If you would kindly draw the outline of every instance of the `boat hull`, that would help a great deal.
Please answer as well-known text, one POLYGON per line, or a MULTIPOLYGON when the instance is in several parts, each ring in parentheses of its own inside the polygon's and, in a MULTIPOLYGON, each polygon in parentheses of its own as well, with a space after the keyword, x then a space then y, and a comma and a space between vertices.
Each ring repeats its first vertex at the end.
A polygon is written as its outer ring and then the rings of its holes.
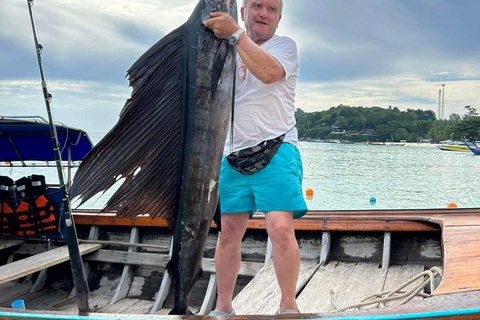
POLYGON ((463 146, 457 145, 459 146, 451 145, 437 145, 437 148, 444 151, 451 151, 464 152, 468 152, 470 151, 468 147, 467 146, 463 146))
MULTIPOLYGON (((311 211, 304 217, 294 221, 302 259, 302 266, 297 299, 302 315, 289 315, 289 319, 351 318, 366 319, 425 319, 479 319, 480 293, 478 268, 472 267, 476 260, 475 249, 479 240, 480 209, 456 209, 347 211, 311 211), (329 290, 334 289, 336 305, 342 308, 358 301, 369 292, 379 292, 386 288, 386 283, 404 282, 420 270, 443 267, 443 277, 432 296, 400 306, 389 306, 384 308, 332 313, 329 290), (390 278, 400 270, 410 270, 408 276, 390 278), (319 260, 325 259, 324 264, 318 265, 319 260), (322 296, 315 296, 321 291, 326 293, 322 296), (468 275, 459 277, 466 270, 468 275), (341 290, 333 288, 336 284, 341 290)), ((165 300, 154 314, 149 314, 159 294, 166 264, 169 259, 168 252, 172 231, 158 219, 139 217, 134 219, 118 218, 113 214, 103 215, 87 210, 74 215, 80 239, 95 238, 101 240, 102 248, 84 254, 84 260, 89 269, 90 305, 95 307, 88 318, 111 318, 136 319, 144 317, 155 319, 202 319, 209 311, 203 308, 210 291, 210 298, 215 299, 215 289, 209 289, 215 271, 213 259, 217 234, 217 230, 213 227, 208 237, 202 263, 205 272, 192 293, 192 309, 198 316, 166 316, 173 304, 173 294, 170 288, 165 300), (128 293, 113 303, 113 297, 122 280, 125 268, 131 273, 128 293), (129 242, 140 247, 127 247, 129 242)), ((0 318, 55 319, 79 319, 74 299, 67 297, 73 288, 68 271, 68 261, 57 265, 49 265, 43 287, 37 284, 37 293, 28 293, 41 276, 38 270, 29 278, 20 278, 0 285, 0 308, 0 318), (16 299, 24 299, 28 310, 18 311, 6 308, 16 299)), ((234 308, 242 315, 230 319, 286 319, 277 310, 275 280, 262 285, 261 279, 274 279, 274 272, 268 273, 269 257, 264 215, 258 214, 251 219, 242 246, 242 264, 235 292, 234 308), (251 302, 242 306, 242 300, 251 302)), ((9 255, 15 255, 15 266, 24 256, 53 255, 62 244, 60 240, 50 241, 50 252, 40 241, 26 240, 24 244, 13 248, 0 250, 0 258, 5 263, 9 255)), ((9 269, 7 263, 1 269, 9 269)))

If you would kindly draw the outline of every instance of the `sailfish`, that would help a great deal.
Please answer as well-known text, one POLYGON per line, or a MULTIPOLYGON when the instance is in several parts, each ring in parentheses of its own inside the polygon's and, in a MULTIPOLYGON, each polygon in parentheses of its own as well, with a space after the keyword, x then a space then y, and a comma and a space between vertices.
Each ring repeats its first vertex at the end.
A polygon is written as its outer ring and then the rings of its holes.
POLYGON ((203 26, 203 22, 210 18, 211 12, 227 12, 237 21, 237 6, 235 0, 200 0, 187 22, 162 38, 139 58, 126 72, 133 92, 126 102, 115 125, 84 159, 76 173, 70 192, 71 197, 80 199, 80 205, 98 193, 106 191, 121 179, 125 180, 105 205, 104 211, 116 211, 119 217, 134 217, 140 214, 148 214, 151 218, 162 217, 173 230, 172 257, 167 267, 173 279, 175 294, 174 307, 170 314, 187 314, 190 292, 200 273, 204 247, 211 223, 218 206, 218 184, 221 160, 231 112, 235 67, 235 52, 225 39, 218 39, 211 30, 203 26))

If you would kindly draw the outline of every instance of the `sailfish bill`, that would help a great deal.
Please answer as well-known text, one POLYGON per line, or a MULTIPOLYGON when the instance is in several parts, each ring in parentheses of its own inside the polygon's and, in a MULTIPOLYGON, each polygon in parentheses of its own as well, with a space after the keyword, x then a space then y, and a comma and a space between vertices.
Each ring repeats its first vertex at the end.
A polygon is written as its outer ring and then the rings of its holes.
POLYGON ((200 273, 204 247, 212 219, 218 204, 218 184, 221 160, 230 114, 233 90, 235 51, 225 40, 219 39, 208 29, 203 26, 203 22, 210 18, 210 12, 227 12, 237 20, 237 8, 235 0, 200 0, 187 22, 164 37, 140 57, 127 72, 132 90, 131 98, 127 100, 117 123, 83 160, 75 176, 70 196, 81 198, 81 204, 100 192, 105 192, 121 178, 125 180, 107 203, 103 211, 115 210, 120 217, 134 217, 140 214, 149 214, 151 218, 162 217, 174 231, 172 258, 168 265, 175 289, 175 300, 172 314, 187 314, 190 291, 200 273))

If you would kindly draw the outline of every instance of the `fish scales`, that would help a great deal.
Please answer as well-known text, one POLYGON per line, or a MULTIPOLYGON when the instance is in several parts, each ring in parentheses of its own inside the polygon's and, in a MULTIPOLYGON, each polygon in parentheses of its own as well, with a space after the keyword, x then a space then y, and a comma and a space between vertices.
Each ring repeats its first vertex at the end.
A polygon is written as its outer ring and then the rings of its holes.
MULTIPOLYGON (((229 121, 232 101, 235 52, 232 47, 228 46, 225 40, 219 40, 207 29, 202 26, 198 28, 198 22, 193 22, 193 28, 198 30, 198 42, 193 41, 188 49, 189 53, 196 51, 197 59, 197 67, 186 72, 197 72, 196 76, 190 75, 186 77, 192 81, 187 87, 195 87, 195 91, 188 94, 189 99, 196 101, 188 101, 188 106, 197 105, 194 109, 188 107, 187 127, 185 145, 185 162, 183 167, 182 182, 183 191, 180 197, 180 207, 178 221, 175 227, 172 257, 169 269, 172 274, 175 288, 175 304, 171 314, 183 314, 188 313, 188 299, 192 288, 201 271, 201 262, 203 255, 204 247, 212 219, 218 203, 218 183, 222 153, 229 121), (218 70, 219 65, 224 65, 223 69, 218 70)), ((197 10, 202 22, 209 18, 209 13, 219 11, 228 12, 236 19, 237 8, 235 1, 204 1, 198 4, 197 10)), ((197 20, 195 11, 190 19, 197 20)), ((186 24, 188 29, 191 20, 186 24)), ((188 30, 186 34, 193 34, 188 30)))

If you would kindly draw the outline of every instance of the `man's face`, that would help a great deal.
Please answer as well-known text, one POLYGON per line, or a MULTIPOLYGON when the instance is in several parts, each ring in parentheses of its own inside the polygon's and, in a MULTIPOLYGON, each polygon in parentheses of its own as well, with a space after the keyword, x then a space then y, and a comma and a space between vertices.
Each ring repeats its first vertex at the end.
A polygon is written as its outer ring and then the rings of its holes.
POLYGON ((248 0, 246 7, 241 7, 241 16, 243 21, 245 21, 245 27, 250 38, 259 45, 269 40, 275 33, 281 18, 280 9, 280 5, 278 0, 248 0))

